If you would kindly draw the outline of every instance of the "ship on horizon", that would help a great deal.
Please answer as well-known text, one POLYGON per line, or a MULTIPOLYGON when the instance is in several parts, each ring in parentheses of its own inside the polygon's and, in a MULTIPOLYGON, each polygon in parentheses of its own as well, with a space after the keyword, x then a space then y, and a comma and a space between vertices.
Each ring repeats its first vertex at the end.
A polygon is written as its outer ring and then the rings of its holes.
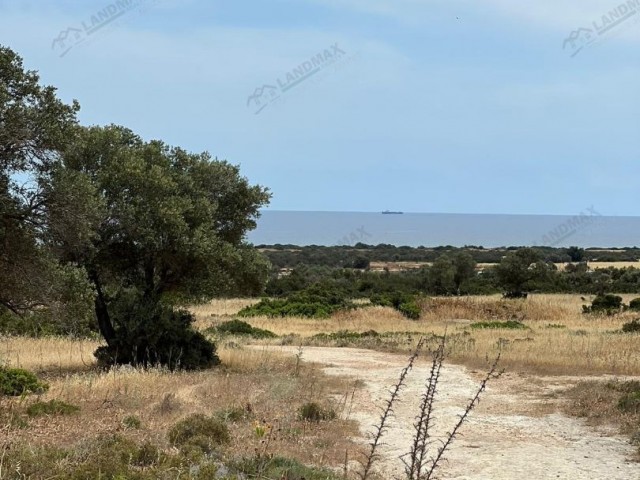
POLYGON ((380 213, 385 214, 402 214, 405 212, 399 211, 395 211, 385 210, 380 213))

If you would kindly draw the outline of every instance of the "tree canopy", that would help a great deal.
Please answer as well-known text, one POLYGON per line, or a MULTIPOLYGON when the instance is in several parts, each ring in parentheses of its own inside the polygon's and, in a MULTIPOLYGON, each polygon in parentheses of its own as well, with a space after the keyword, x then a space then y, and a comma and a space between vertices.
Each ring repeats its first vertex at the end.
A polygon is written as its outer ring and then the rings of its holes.
POLYGON ((37 73, 24 70, 21 58, 4 46, 0 50, 0 252, 0 305, 15 314, 33 313, 35 306, 51 312, 55 305, 72 305, 72 299, 92 304, 99 329, 107 344, 96 353, 103 363, 156 363, 193 368, 217 364, 215 349, 204 337, 191 329, 192 315, 181 309, 188 302, 204 301, 218 295, 249 295, 262 292, 270 264, 245 239, 247 232, 255 227, 260 208, 268 203, 270 194, 263 186, 251 185, 236 166, 213 158, 207 153, 194 154, 156 140, 146 142, 129 129, 119 126, 81 127, 76 120, 78 103, 67 105, 57 99, 54 88, 39 86, 37 73))

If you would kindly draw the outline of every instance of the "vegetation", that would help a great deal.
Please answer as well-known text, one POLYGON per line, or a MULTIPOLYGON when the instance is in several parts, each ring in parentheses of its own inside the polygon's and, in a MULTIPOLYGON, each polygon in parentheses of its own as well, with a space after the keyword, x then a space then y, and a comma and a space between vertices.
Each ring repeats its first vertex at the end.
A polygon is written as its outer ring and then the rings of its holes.
POLYGON ((24 369, 0 367, 0 395, 15 396, 19 396, 30 393, 42 393, 48 390, 48 385, 38 379, 36 375, 24 369))
POLYGON ((330 408, 326 408, 315 402, 309 402, 302 405, 299 410, 299 415, 302 420, 316 422, 336 419, 336 412, 330 408))
POLYGON ((617 295, 607 294, 605 295, 598 295, 592 302, 591 306, 583 306, 583 311, 586 313, 602 314, 611 315, 621 312, 625 308, 622 297, 617 295))
POLYGON ((477 322, 471 324, 470 327, 474 329, 527 329, 526 325, 518 321, 509 320, 504 322, 497 321, 493 321, 477 322))
POLYGON ((627 333, 633 333, 640 332, 640 319, 635 319, 631 321, 624 323, 622 327, 622 332, 627 333))
POLYGON ((193 414, 176 423, 168 432, 168 438, 171 444, 178 447, 193 446, 200 448, 204 453, 209 453, 217 446, 229 443, 230 439, 230 435, 229 430, 225 423, 214 417, 210 417, 200 414, 193 414))
POLYGON ((47 402, 36 402, 28 406, 26 410, 27 415, 31 417, 36 417, 46 415, 68 415, 76 413, 80 410, 77 406, 69 404, 65 402, 53 399, 47 402))
POLYGON ((252 327, 249 323, 236 319, 224 322, 217 326, 206 330, 210 333, 215 333, 223 335, 234 335, 247 336, 253 338, 274 338, 278 336, 271 331, 252 327))
POLYGON ((157 141, 146 142, 123 126, 81 128, 76 119, 79 104, 66 105, 56 98, 54 88, 39 86, 36 73, 24 71, 21 60, 10 48, 0 48, 0 115, 3 127, 0 139, 0 267, 4 273, 0 281, 0 316, 11 329, 41 333, 41 317, 58 324, 74 319, 68 330, 84 332, 95 315, 99 332, 107 343, 95 353, 104 366, 124 363, 145 366, 158 363, 173 368, 196 369, 219 364, 214 345, 192 327, 192 316, 178 307, 224 294, 253 295, 261 293, 269 264, 245 240, 245 234, 256 225, 259 208, 267 203, 270 195, 264 187, 250 185, 234 165, 210 157, 207 153, 193 154, 157 141), (32 316, 26 323, 13 319, 14 315, 32 316))

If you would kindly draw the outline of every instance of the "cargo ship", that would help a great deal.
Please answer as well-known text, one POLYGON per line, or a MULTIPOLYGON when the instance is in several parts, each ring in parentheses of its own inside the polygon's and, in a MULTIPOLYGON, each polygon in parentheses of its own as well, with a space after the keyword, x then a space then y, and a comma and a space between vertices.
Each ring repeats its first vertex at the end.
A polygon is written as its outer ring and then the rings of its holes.
POLYGON ((393 214, 395 215, 402 214, 405 212, 399 211, 394 211, 387 210, 380 212, 383 214, 393 214))

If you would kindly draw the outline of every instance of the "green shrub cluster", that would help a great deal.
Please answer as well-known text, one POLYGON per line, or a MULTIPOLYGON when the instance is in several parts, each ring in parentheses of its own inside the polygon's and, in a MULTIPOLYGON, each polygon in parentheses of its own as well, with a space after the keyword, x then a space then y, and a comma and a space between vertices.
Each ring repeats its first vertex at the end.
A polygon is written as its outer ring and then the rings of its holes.
POLYGON ((210 333, 224 335, 231 335, 248 336, 252 338, 262 339, 267 338, 277 338, 276 334, 268 330, 257 328, 252 326, 248 323, 238 319, 234 319, 229 321, 221 323, 219 326, 208 328, 205 332, 210 333))
POLYGON ((412 295, 400 292, 382 294, 371 296, 371 304, 392 307, 398 311, 407 318, 415 320, 420 319, 421 310, 419 306, 416 302, 416 297, 412 295))
POLYGON ((317 422, 321 421, 332 420, 336 418, 336 412, 330 408, 326 408, 315 402, 308 402, 301 406, 298 412, 300 419, 307 421, 317 422))
POLYGON ((361 333, 347 330, 342 330, 336 332, 326 333, 322 333, 316 334, 312 336, 313 339, 331 341, 349 341, 356 340, 364 338, 376 338, 380 336, 380 334, 374 330, 365 331, 361 333))
POLYGON ((630 301, 628 306, 629 310, 636 311, 640 311, 640 298, 635 298, 630 301))
POLYGON ((345 310, 355 308, 355 305, 346 298, 343 293, 337 290, 325 290, 317 288, 311 288, 293 294, 284 299, 264 299, 254 305, 246 307, 237 314, 242 317, 260 316, 277 317, 297 316, 311 318, 328 318, 334 313, 339 310, 345 310))
POLYGON ((48 390, 48 385, 40 381, 35 374, 23 369, 0 367, 0 395, 17 396, 30 393, 42 393, 48 390))
POLYGON ((202 414, 192 414, 176 423, 168 432, 168 438, 171 444, 178 447, 187 449, 195 447, 200 449, 203 453, 210 453, 216 447, 230 442, 230 435, 229 430, 226 424, 218 418, 214 417, 209 417, 202 414))
POLYGON ((623 324, 622 328, 622 332, 627 333, 633 333, 640 332, 640 319, 635 319, 631 321, 623 324))
POLYGON ((344 477, 328 469, 309 467, 304 465, 296 460, 277 456, 273 457, 267 456, 258 456, 250 458, 246 458, 234 463, 233 469, 251 478, 264 478, 294 480, 338 480, 344 477))
POLYGON ((53 399, 47 402, 36 402, 28 406, 26 410, 27 415, 31 417, 36 417, 46 415, 69 415, 80 411, 80 407, 58 400, 53 399))
POLYGON ((528 327, 521 322, 513 320, 512 320, 502 322, 500 321, 490 321, 476 322, 471 324, 470 327, 474 329, 527 329, 528 327))
POLYGON ((583 312, 586 313, 613 315, 626 309, 621 296, 610 294, 605 294, 603 295, 597 295, 590 306, 583 305, 583 312))
POLYGON ((117 364, 130 364, 140 366, 164 365, 173 370, 178 369, 192 370, 212 367, 220 363, 215 346, 200 332, 193 329, 192 324, 196 318, 187 310, 174 310, 171 306, 156 303, 133 292, 128 296, 123 295, 114 305, 111 315, 116 326, 115 337, 108 346, 101 346, 96 350, 95 355, 100 365, 106 367, 117 364))

